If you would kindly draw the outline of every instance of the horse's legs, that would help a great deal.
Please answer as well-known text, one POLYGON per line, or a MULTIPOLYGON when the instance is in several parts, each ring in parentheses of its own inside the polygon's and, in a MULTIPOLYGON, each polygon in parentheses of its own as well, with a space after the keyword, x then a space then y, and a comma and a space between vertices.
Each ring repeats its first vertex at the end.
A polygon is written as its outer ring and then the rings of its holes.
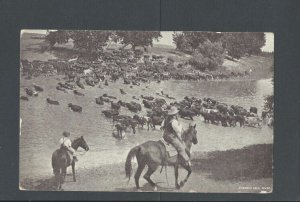
POLYGON ((152 185, 150 186, 154 186, 155 188, 156 184, 150 179, 151 176, 156 170, 158 166, 157 165, 151 166, 148 165, 148 170, 144 176, 144 180, 145 179, 152 185))
POLYGON ((75 163, 73 160, 72 165, 72 169, 73 177, 73 181, 76 182, 75 169, 75 163))
POLYGON ((178 183, 178 173, 179 165, 177 161, 176 164, 174 166, 175 180, 175 186, 178 190, 180 187, 180 185, 178 183))
POLYGON ((184 180, 180 182, 180 187, 183 187, 184 185, 187 181, 189 177, 192 172, 191 166, 189 165, 184 164, 182 165, 184 169, 188 171, 188 173, 184 180))
POLYGON ((63 167, 65 168, 62 168, 62 182, 66 181, 65 180, 67 169, 67 167, 63 167))
POLYGON ((135 178, 136 188, 139 189, 140 188, 139 183, 139 179, 142 172, 145 166, 145 163, 139 163, 138 166, 137 170, 134 177, 135 178))
POLYGON ((63 179, 62 172, 62 168, 59 169, 59 173, 58 178, 59 176, 58 183, 58 189, 61 190, 62 188, 63 179))

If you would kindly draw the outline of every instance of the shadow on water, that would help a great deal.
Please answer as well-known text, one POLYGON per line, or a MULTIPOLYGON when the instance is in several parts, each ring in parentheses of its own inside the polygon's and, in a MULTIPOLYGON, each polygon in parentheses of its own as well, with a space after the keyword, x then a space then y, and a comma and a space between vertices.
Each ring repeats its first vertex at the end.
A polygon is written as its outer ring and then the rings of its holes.
POLYGON ((197 154, 194 155, 193 166, 193 171, 200 174, 204 172, 209 173, 209 178, 218 181, 222 180, 241 181, 253 180, 257 179, 268 178, 272 178, 272 168, 273 144, 260 144, 258 145, 253 145, 245 147, 241 149, 235 149, 224 151, 219 151, 209 152, 206 157, 197 158, 197 154))

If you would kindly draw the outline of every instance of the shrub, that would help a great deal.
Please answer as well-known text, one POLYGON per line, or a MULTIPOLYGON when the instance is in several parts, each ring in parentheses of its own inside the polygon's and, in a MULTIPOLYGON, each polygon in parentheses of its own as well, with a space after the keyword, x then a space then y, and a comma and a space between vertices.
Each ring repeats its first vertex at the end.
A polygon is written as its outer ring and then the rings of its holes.
POLYGON ((193 55, 193 57, 189 60, 189 64, 193 66, 195 68, 202 71, 206 70, 213 70, 217 67, 223 63, 224 57, 224 49, 222 46, 221 42, 216 42, 212 43, 211 41, 207 40, 205 42, 200 44, 193 55))

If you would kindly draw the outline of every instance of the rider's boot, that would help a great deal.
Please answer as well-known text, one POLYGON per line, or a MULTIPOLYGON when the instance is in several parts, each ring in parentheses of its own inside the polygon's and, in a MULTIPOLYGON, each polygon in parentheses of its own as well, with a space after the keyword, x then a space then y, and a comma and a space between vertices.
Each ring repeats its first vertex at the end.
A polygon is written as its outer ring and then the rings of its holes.
POLYGON ((185 163, 185 164, 187 167, 191 167, 192 165, 190 160, 187 160, 185 163))
POLYGON ((73 158, 74 162, 78 162, 78 158, 75 156, 73 156, 73 158))

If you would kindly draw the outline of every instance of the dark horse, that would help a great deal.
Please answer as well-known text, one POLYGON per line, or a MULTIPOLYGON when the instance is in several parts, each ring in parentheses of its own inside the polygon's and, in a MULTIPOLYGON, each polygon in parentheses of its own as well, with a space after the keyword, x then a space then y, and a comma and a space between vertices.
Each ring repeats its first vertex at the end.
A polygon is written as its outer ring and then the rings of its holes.
MULTIPOLYGON (((66 175, 67 167, 72 166, 73 179, 74 183, 76 181, 75 172, 75 161, 71 161, 70 155, 69 154, 66 148, 60 148, 53 152, 52 157, 52 166, 55 177, 56 184, 58 189, 61 189, 61 187, 64 181, 66 175)), ((75 151, 80 147, 86 151, 90 150, 86 142, 83 137, 82 135, 81 137, 76 139, 72 142, 72 146, 75 150, 75 151)))
MULTIPOLYGON (((159 166, 173 165, 175 173, 175 185, 177 189, 180 189, 187 181, 192 171, 190 166, 186 164, 182 158, 178 155, 171 157, 168 155, 165 147, 161 141, 148 141, 131 149, 128 155, 126 160, 125 167, 126 177, 130 178, 132 172, 132 168, 131 161, 134 156, 136 156, 138 167, 134 177, 135 179, 136 187, 139 191, 140 186, 139 185, 139 179, 142 172, 146 165, 148 166, 148 170, 144 176, 145 179, 153 186, 155 191, 157 190, 156 184, 150 179, 151 175, 156 171, 159 166), (186 178, 178 184, 178 172, 179 164, 188 171, 186 178)), ((184 131, 182 135, 182 139, 186 146, 186 151, 190 156, 190 151, 192 144, 198 144, 197 136, 196 125, 192 126, 190 125, 188 129, 184 131)))

